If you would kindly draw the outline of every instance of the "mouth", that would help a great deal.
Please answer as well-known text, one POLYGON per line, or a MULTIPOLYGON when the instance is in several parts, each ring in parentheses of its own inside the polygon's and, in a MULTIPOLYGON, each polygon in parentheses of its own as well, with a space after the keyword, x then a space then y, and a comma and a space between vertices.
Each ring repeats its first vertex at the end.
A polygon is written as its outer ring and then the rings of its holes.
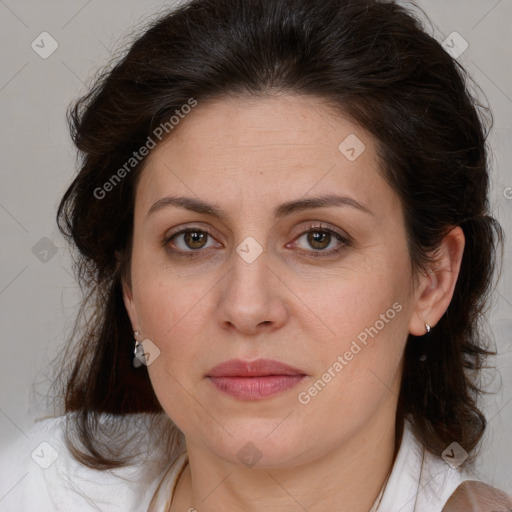
POLYGON ((289 389, 298 384, 306 375, 302 370, 290 366, 273 360, 261 359, 253 361, 230 360, 216 366, 205 375, 219 391, 242 400, 259 400, 267 398, 289 389))

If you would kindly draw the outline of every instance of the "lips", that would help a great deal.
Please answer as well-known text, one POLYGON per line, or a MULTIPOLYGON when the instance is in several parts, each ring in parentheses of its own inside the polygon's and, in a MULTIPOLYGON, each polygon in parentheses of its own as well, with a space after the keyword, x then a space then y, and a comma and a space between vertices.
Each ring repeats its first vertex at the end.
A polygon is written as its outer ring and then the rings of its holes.
POLYGON ((277 361, 265 359, 260 359, 253 361, 245 361, 237 359, 233 359, 222 363, 216 366, 208 372, 207 377, 255 377, 293 375, 306 375, 301 370, 277 361))
POLYGON ((230 360, 215 366, 206 376, 216 389, 239 400, 262 400, 290 389, 299 383, 306 375, 303 371, 280 362, 272 360, 260 359, 255 361, 230 360))

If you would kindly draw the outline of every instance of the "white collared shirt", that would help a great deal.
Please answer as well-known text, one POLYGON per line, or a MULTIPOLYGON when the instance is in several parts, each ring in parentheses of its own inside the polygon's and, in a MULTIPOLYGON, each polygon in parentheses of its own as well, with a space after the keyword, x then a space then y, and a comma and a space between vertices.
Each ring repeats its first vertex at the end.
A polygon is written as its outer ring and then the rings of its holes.
MULTIPOLYGON (((81 464, 72 457, 63 440, 64 416, 38 421, 26 436, 10 446, 8 450, 0 455, 0 512, 25 512, 35 510, 39 512, 61 511, 86 512, 98 511, 107 512, 164 512, 168 508, 177 479, 188 459, 185 452, 176 455, 172 463, 160 460, 156 454, 150 454, 128 466, 111 470, 93 470, 81 464)), ((401 444, 392 470, 385 487, 370 512, 441 512, 445 503, 461 482, 465 480, 480 480, 477 476, 451 467, 441 458, 433 455, 419 442, 412 431, 410 423, 406 419, 401 444)))

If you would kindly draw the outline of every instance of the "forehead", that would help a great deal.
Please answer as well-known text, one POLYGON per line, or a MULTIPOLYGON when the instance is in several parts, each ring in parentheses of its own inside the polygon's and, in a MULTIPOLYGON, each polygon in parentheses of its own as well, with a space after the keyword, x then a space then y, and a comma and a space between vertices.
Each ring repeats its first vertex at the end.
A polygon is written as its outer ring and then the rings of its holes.
MULTIPOLYGON (((201 103, 181 121, 176 130, 160 147, 173 146, 175 151, 191 151, 199 157, 204 151, 225 152, 231 150, 257 151, 259 149, 279 149, 280 146, 301 147, 337 153, 339 144, 350 134, 359 135, 368 147, 373 145, 373 137, 347 117, 336 111, 319 98, 297 95, 280 95, 269 97, 247 98, 230 96, 201 103)), ((159 153, 154 151, 150 156, 150 161, 159 153)))
POLYGON ((343 192, 357 196, 361 202, 372 203, 372 196, 393 193, 380 175, 375 141, 373 136, 317 98, 300 96, 277 96, 261 98, 224 98, 200 104, 182 120, 176 130, 149 154, 138 185, 137 198, 139 208, 147 209, 156 201, 167 194, 183 193, 201 196, 217 193, 219 201, 252 202, 261 205, 263 199, 273 198, 284 201, 309 194, 343 192))

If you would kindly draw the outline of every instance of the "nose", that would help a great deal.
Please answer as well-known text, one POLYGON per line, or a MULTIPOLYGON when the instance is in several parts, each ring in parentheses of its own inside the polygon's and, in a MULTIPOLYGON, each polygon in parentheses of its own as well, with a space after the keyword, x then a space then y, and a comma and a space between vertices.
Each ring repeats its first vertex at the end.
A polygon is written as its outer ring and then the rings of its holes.
POLYGON ((234 330, 247 335, 253 335, 263 332, 270 333, 280 328, 286 323, 289 313, 286 302, 286 288, 277 276, 277 272, 270 267, 265 253, 261 254, 256 260, 250 263, 245 261, 238 254, 233 253, 233 268, 223 280, 221 295, 218 304, 217 314, 223 329, 234 330))

